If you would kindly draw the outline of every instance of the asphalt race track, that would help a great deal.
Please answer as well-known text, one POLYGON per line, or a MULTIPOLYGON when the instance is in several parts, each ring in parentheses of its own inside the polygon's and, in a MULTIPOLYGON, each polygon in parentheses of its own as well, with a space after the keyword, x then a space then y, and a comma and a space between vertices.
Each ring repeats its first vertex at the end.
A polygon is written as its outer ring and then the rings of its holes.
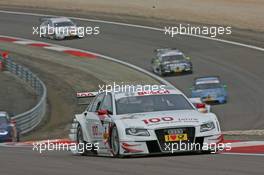
POLYGON ((1 162, 1 166, 0 173, 4 175, 12 174, 13 175, 30 174, 45 175, 49 174, 60 175, 86 174, 91 175, 141 175, 172 174, 170 175, 191 174, 203 175, 218 174, 247 175, 263 175, 263 157, 249 156, 217 155, 183 155, 164 157, 159 156, 155 157, 149 157, 118 159, 103 157, 92 157, 74 156, 70 153, 60 152, 48 152, 41 154, 34 152, 30 149, 22 148, 18 150, 15 148, 1 148, 0 151, 1 159, 6 160, 1 162), (14 149, 16 149, 16 154, 14 154, 14 149))
MULTIPOLYGON (((192 59, 194 66, 194 74, 182 76, 173 76, 165 78, 187 94, 189 94, 189 89, 192 85, 192 81, 194 77, 208 75, 219 75, 228 86, 229 102, 224 105, 218 105, 213 107, 214 112, 218 115, 223 130, 264 129, 264 101, 259 99, 264 99, 264 90, 263 92, 264 83, 263 60, 264 54, 263 52, 243 47, 215 41, 185 36, 178 36, 173 38, 166 36, 163 32, 124 26, 120 26, 111 24, 95 23, 80 21, 76 22, 81 26, 99 26, 101 31, 100 35, 92 36, 87 36, 85 39, 77 40, 55 41, 44 39, 44 41, 91 51, 126 61, 151 71, 150 61, 153 56, 153 51, 155 48, 168 47, 175 47, 181 49, 192 59)), ((41 37, 31 35, 33 31, 32 26, 39 26, 39 17, 1 13, 0 18, 1 25, 0 34, 43 41, 41 37)))
MULTIPOLYGON (((80 49, 87 50, 116 58, 136 65, 150 71, 150 61, 153 56, 153 50, 157 48, 166 47, 176 47, 183 51, 192 58, 194 69, 194 74, 190 75, 176 76, 171 76, 165 78, 188 95, 194 77, 206 75, 219 75, 228 86, 229 100, 227 104, 214 106, 213 110, 218 116, 222 126, 222 130, 264 129, 264 93, 263 89, 264 85, 264 52, 244 47, 221 42, 186 36, 179 36, 172 38, 165 36, 163 32, 118 25, 81 21, 76 22, 81 26, 99 26, 101 31, 100 35, 94 36, 88 36, 84 39, 78 40, 54 41, 44 39, 44 42, 48 42, 80 49)), ((40 154, 29 149, 0 148, 1 162, 0 174, 34 174, 128 174, 213 174, 263 174, 263 156, 259 157, 255 156, 223 155, 184 155, 164 157, 153 157, 126 159, 117 159, 94 157, 89 157, 73 156, 69 153, 65 152, 49 153, 40 154)), ((38 24, 39 17, 33 16, 0 13, 0 34, 5 35, 43 41, 43 39, 32 35, 32 27, 40 25, 38 24)))

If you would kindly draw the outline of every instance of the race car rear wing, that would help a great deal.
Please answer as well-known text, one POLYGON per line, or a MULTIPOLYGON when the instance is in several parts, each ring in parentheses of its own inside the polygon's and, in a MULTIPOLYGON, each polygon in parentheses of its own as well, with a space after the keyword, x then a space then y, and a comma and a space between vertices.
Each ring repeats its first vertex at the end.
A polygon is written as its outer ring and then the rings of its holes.
POLYGON ((94 97, 99 93, 97 92, 78 92, 77 91, 76 96, 78 100, 78 104, 81 105, 86 105, 90 104, 92 97, 94 97))
POLYGON ((76 97, 78 98, 91 97, 95 97, 98 93, 99 92, 77 92, 76 97))

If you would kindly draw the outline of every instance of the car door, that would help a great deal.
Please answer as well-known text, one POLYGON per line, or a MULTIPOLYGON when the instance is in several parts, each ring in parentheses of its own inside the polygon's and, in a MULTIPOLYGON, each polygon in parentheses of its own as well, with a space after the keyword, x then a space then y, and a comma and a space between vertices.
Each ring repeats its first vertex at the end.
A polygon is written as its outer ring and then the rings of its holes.
POLYGON ((97 113, 101 106, 103 102, 105 95, 105 93, 100 93, 102 94, 97 95, 90 106, 86 113, 86 120, 85 118, 86 125, 88 130, 89 138, 91 138, 90 142, 96 142, 97 140, 101 140, 102 138, 103 127, 100 119, 97 113))

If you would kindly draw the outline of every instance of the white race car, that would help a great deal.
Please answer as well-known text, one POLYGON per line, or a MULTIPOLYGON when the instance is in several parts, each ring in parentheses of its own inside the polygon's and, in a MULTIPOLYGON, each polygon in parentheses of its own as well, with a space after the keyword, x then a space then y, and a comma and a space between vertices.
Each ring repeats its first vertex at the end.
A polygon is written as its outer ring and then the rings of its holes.
MULTIPOLYGON (((87 146, 82 153, 83 155, 92 154, 105 156, 122 157, 134 155, 161 154, 165 154, 188 151, 203 151, 210 152, 215 148, 208 146, 204 148, 204 144, 216 146, 222 139, 219 123, 215 114, 209 112, 205 113, 200 112, 185 95, 176 88, 169 87, 165 87, 154 91, 150 90, 129 92, 124 88, 122 92, 104 92, 98 93, 84 112, 80 114, 75 115, 69 136, 72 141, 78 144, 92 144, 87 150, 87 146)), ((88 97, 96 95, 90 91, 85 93, 77 93, 77 97, 88 97)), ((203 105, 196 105, 199 107, 206 107, 203 105)))
POLYGON ((75 37, 82 38, 83 36, 83 31, 81 31, 79 30, 83 28, 78 28, 76 24, 70 19, 65 17, 53 17, 49 18, 41 18, 40 21, 41 22, 40 27, 40 36, 42 37, 59 40, 62 40, 68 37, 75 37))

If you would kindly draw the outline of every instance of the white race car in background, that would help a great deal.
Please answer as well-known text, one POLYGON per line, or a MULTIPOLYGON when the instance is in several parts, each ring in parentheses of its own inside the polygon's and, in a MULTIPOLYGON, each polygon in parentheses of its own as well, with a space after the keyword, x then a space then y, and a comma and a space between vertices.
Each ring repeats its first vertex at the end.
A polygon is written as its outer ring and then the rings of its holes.
MULTIPOLYGON (((202 146, 206 144, 210 145, 219 143, 221 140, 221 132, 218 120, 215 114, 211 113, 201 113, 184 94, 177 89, 171 87, 167 87, 154 91, 149 90, 145 91, 131 92, 126 91, 105 93, 106 92, 98 93, 84 112, 80 114, 76 114, 74 118, 70 134, 69 135, 71 140, 78 144, 93 143, 97 149, 85 150, 82 155, 93 154, 105 156, 121 157, 135 155, 160 154, 165 154, 186 151, 204 151, 209 152, 212 150, 204 150, 202 146), (187 148, 183 149, 181 147, 175 148, 169 147, 180 143, 201 145, 199 150, 187 148)), ((77 97, 86 97, 93 96, 93 93, 88 92, 86 93, 78 93, 77 97)))
POLYGON ((59 40, 62 40, 68 37, 76 37, 81 38, 84 36, 80 34, 84 32, 82 31, 83 32, 78 31, 80 30, 77 26, 71 19, 64 17, 53 17, 49 18, 41 18, 40 21, 41 22, 40 27, 40 36, 42 37, 59 40))

